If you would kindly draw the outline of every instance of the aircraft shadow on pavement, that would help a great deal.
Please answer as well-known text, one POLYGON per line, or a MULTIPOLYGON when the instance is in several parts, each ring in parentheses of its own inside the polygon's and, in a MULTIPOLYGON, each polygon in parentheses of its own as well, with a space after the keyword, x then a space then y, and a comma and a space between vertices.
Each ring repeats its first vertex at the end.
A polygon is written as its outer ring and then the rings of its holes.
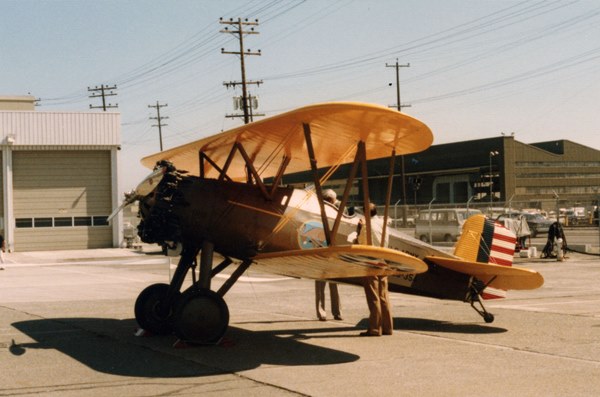
MULTIPOLYGON (((508 329, 491 326, 486 324, 464 323, 458 323, 428 319, 401 317, 397 317, 393 319, 394 323, 394 329, 400 331, 400 330, 413 331, 425 331, 449 333, 472 334, 490 334, 507 332, 508 329)), ((368 320, 364 320, 364 326, 367 326, 368 320)))
POLYGON ((52 349, 60 352, 99 372, 124 376, 143 377, 182 377, 205 376, 235 372, 256 368, 264 364, 288 366, 305 365, 330 365, 358 361, 359 356, 341 351, 307 344, 292 336, 260 331, 256 332, 230 326, 223 341, 217 346, 198 346, 182 349, 171 347, 177 339, 173 336, 135 337, 134 333, 136 329, 136 323, 134 319, 122 320, 102 318, 58 318, 23 321, 12 323, 15 328, 36 341, 31 343, 20 343, 16 339, 8 350, 14 355, 26 361, 29 353, 35 349, 52 349))
MULTIPOLYGON (((445 321, 418 318, 398 317, 393 318, 393 326, 395 331, 414 331, 435 332, 465 334, 494 334, 508 332, 505 328, 496 327, 485 324, 465 323, 456 323, 445 321)), ((253 337, 258 334, 266 334, 274 336, 287 336, 291 338, 302 339, 310 339, 311 337, 326 338, 352 338, 356 337, 359 331, 365 331, 368 327, 368 318, 364 318, 353 327, 346 326, 309 328, 281 329, 273 329, 262 331, 252 333, 253 337), (356 334, 347 335, 348 330, 356 331, 356 334), (336 332, 345 332, 336 336, 336 332)), ((290 321, 255 321, 241 322, 236 324, 268 324, 285 323, 289 325, 290 321)), ((295 323, 313 323, 315 320, 302 320, 295 323)))

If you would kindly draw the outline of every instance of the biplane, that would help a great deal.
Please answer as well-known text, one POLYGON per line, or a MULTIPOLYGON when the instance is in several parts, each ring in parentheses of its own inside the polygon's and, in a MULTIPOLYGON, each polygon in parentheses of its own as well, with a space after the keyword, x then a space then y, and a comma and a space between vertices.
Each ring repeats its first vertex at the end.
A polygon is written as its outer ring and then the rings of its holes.
POLYGON ((228 327, 230 313, 223 297, 247 269, 295 277, 357 283, 365 276, 390 275, 390 290, 469 302, 487 322, 493 321, 493 315, 484 309, 481 299, 501 296, 504 290, 538 288, 543 282, 541 275, 531 270, 511 267, 515 240, 509 231, 482 217, 471 220, 454 253, 449 254, 423 242, 387 228, 395 156, 419 152, 429 147, 433 139, 430 129, 423 123, 405 114, 377 105, 348 102, 311 105, 245 125, 143 158, 142 164, 154 170, 136 189, 127 194, 123 206, 139 200, 139 235, 144 242, 161 244, 180 258, 170 284, 154 284, 143 290, 135 302, 135 317, 140 327, 154 334, 174 334, 183 341, 202 344, 218 343, 228 327), (360 184, 362 208, 370 208, 367 160, 390 158, 390 172, 383 220, 368 213, 347 215, 353 185, 360 184), (337 206, 324 201, 323 188, 331 174, 343 164, 351 164, 341 199, 337 206), (308 170, 312 178, 310 187, 301 190, 282 184, 284 175, 308 170), (233 264, 231 274, 216 291, 211 288, 211 279, 233 264), (354 243, 358 222, 364 224, 366 241, 362 244, 354 243), (191 268, 193 284, 182 292, 182 285, 191 268), (214 266, 215 253, 224 259, 214 266))

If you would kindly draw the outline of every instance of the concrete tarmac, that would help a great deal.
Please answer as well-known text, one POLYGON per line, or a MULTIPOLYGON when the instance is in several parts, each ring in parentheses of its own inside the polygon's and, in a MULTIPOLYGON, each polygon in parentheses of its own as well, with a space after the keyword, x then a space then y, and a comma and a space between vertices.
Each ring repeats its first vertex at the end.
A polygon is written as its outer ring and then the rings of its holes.
MULTIPOLYGON (((0 396, 263 396, 267 395, 338 396, 587 396, 600 394, 600 258, 571 253, 566 261, 515 258, 516 264, 542 272, 546 284, 536 291, 510 291, 507 299, 486 302, 488 310, 495 314, 496 320, 488 325, 467 304, 392 293, 395 335, 370 338, 357 336, 366 326, 368 312, 362 288, 340 285, 344 320, 320 322, 315 317, 314 282, 253 273, 251 268, 225 296, 231 316, 229 330, 219 346, 174 347, 175 336, 146 337, 134 335, 137 329, 132 307, 139 292, 152 283, 167 282, 173 269, 165 256, 123 249, 18 253, 6 254, 5 270, 0 271, 0 396)), ((214 289, 225 279, 213 279, 214 289)))

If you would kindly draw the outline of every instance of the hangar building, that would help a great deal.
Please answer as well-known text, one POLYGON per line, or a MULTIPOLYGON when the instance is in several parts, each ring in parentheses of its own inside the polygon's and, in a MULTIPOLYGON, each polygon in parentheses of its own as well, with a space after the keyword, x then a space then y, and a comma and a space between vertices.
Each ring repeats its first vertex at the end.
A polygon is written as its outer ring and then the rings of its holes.
POLYGON ((117 162, 120 143, 120 114, 111 112, 49 112, 35 111, 34 96, 5 96, 0 98, 0 139, 2 168, 0 174, 2 186, 0 196, 3 204, 0 222, 0 229, 4 236, 8 251, 23 251, 117 247, 120 243, 120 221, 108 224, 107 217, 118 204, 117 162))
MULTIPOLYGON (((395 163, 392 199, 391 203, 404 202, 410 206, 425 206, 435 197, 434 205, 463 205, 469 201, 473 204, 500 206, 511 203, 514 208, 554 209, 558 206, 571 206, 594 203, 598 200, 600 181, 600 151, 568 140, 560 140, 528 144, 519 142, 511 135, 438 145, 434 145, 422 152, 398 157, 395 163), (404 176, 402 170, 402 162, 404 162, 404 176)), ((378 204, 385 203, 389 158, 368 161, 369 193, 372 201, 378 204)), ((326 185, 342 193, 349 165, 340 167, 326 185)), ((313 180, 311 174, 306 172, 284 177, 284 183, 299 185, 309 183, 313 180)), ((355 198, 362 197, 361 184, 356 181, 353 193, 355 198)))

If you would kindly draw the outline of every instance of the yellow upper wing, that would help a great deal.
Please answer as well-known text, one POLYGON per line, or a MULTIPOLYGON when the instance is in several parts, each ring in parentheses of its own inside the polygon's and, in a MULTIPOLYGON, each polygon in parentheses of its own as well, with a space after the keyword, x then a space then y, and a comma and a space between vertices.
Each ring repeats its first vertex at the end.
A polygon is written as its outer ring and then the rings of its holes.
POLYGON ((427 271, 427 265, 420 259, 396 250, 371 246, 357 245, 348 245, 309 249, 258 254, 254 259, 253 269, 261 271, 295 277, 317 279, 328 279, 384 275, 415 274, 427 271))
MULTIPOLYGON (((281 157, 285 155, 291 159, 287 169, 287 173, 304 171, 310 168, 304 136, 303 124, 309 124, 319 168, 352 161, 354 150, 357 142, 364 140, 368 159, 388 157, 394 148, 398 155, 422 151, 429 147, 433 140, 432 132, 425 124, 411 117, 385 107, 377 105, 351 102, 317 104, 304 107, 245 125, 221 133, 143 158, 141 164, 152 169, 158 160, 169 160, 179 169, 186 170, 195 175, 199 175, 199 152, 203 152, 219 165, 224 164, 234 143, 240 142, 252 160, 262 178, 268 178, 276 175, 281 157)), ((233 180, 242 180, 246 178, 245 164, 240 156, 236 156, 227 173, 233 180)), ((217 177, 216 171, 207 165, 205 172, 208 177, 217 177)))

